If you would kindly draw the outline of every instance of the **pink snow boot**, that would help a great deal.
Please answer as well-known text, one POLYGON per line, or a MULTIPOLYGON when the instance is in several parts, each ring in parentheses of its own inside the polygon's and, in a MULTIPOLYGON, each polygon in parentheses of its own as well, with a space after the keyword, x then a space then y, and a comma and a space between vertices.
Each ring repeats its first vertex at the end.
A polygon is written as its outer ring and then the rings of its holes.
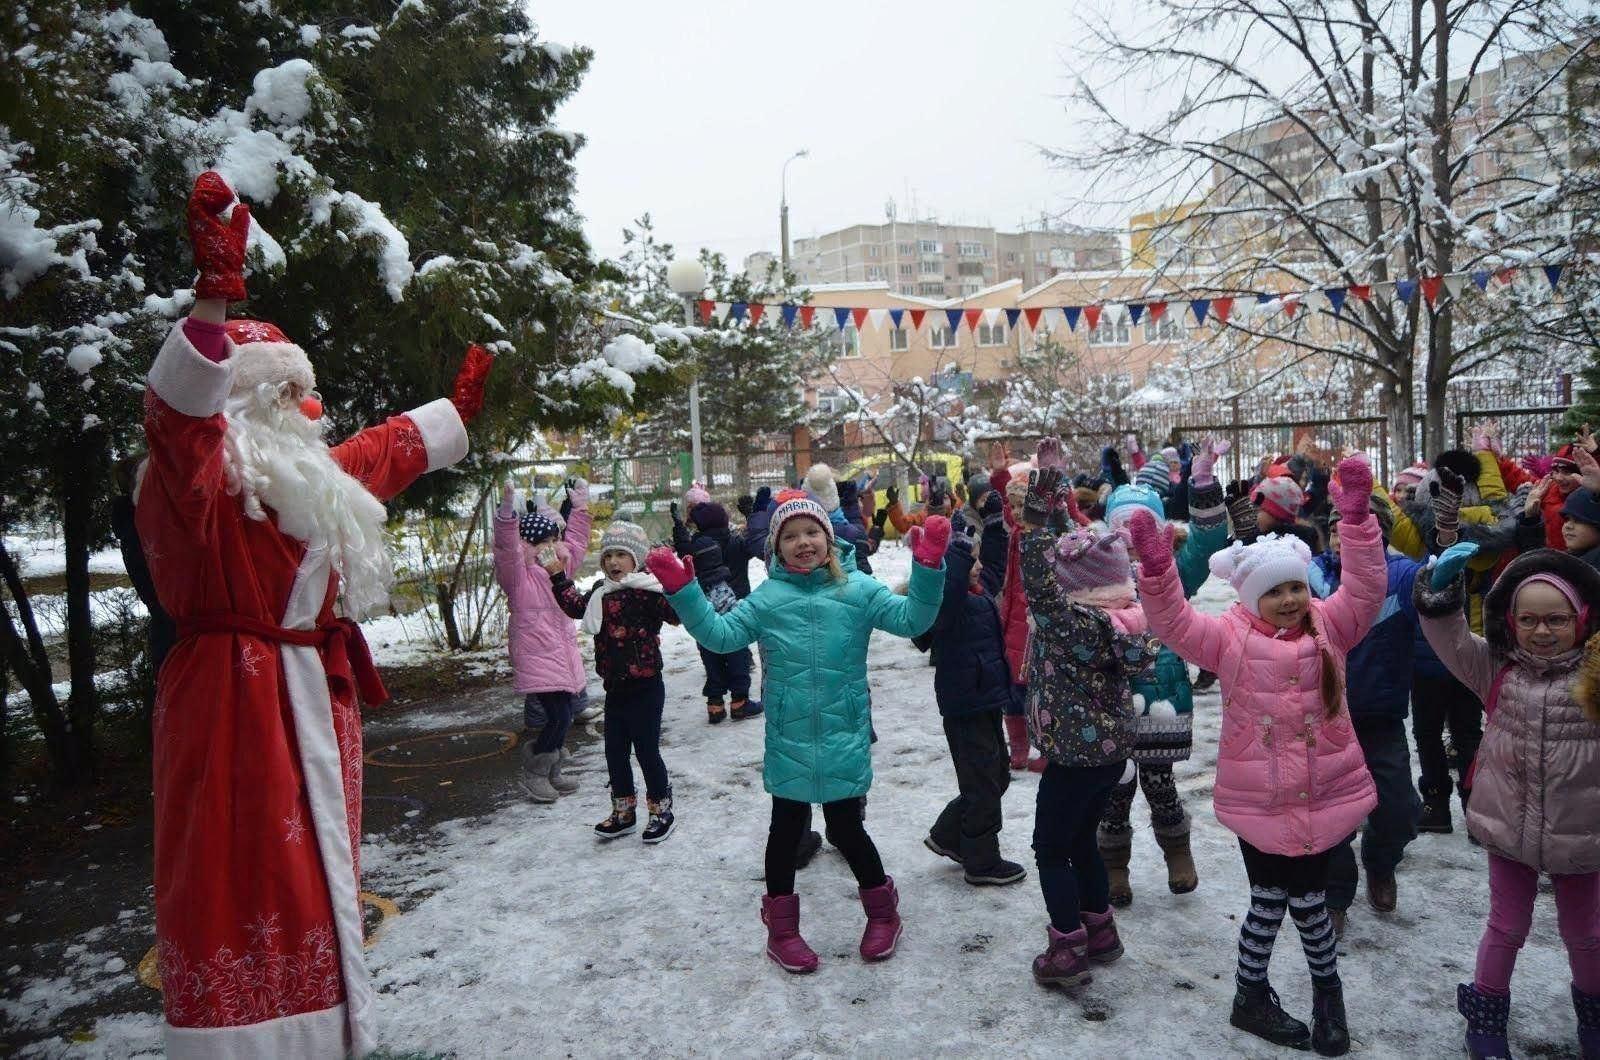
POLYGON ((1046 951, 1035 958, 1032 965, 1034 979, 1042 985, 1072 988, 1089 983, 1093 979, 1090 967, 1083 953, 1087 945, 1087 930, 1082 927, 1070 933, 1062 933, 1051 925, 1048 928, 1048 946, 1046 951))
POLYGON ((798 975, 815 971, 819 963, 818 956, 798 932, 798 896, 792 893, 779 896, 762 896, 761 919, 768 929, 767 956, 785 970, 798 975))
POLYGON ((893 955, 902 930, 902 922, 897 912, 897 894, 892 877, 886 876, 884 883, 872 888, 861 888, 859 894, 868 920, 860 944, 860 953, 866 961, 877 961, 887 959, 893 955))
POLYGON ((1084 949, 1080 950, 1088 961, 1097 964, 1109 964, 1121 957, 1124 952, 1114 920, 1112 911, 1108 909, 1103 913, 1082 912, 1081 917, 1086 934, 1084 949))

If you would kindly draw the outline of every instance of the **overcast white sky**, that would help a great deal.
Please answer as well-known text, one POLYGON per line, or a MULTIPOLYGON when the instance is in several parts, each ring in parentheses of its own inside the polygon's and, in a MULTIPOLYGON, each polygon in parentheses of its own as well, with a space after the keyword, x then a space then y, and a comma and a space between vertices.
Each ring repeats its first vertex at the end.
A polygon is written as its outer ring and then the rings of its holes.
POLYGON ((528 9, 544 38, 592 47, 596 56, 581 89, 557 114, 559 124, 589 137, 578 157, 578 205, 597 253, 609 256, 619 251, 621 226, 648 209, 661 236, 683 253, 704 246, 725 252, 735 267, 754 249, 777 250, 780 169, 790 153, 808 147, 811 155, 789 165, 791 239, 854 223, 879 223, 891 196, 907 220, 913 193, 920 213, 953 222, 990 223, 1007 230, 1064 206, 1069 179, 1048 167, 1034 144, 1062 144, 1073 132, 1061 98, 1070 88, 1060 56, 1081 41, 1080 14, 1058 0, 996 0, 980 5, 950 0, 818 0, 806 5, 670 0, 533 0, 528 9))

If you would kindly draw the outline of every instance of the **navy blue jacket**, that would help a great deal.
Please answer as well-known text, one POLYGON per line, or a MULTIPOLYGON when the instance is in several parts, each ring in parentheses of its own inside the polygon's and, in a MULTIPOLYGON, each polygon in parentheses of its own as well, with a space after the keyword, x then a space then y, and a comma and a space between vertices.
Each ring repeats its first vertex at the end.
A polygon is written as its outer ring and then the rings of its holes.
MULTIPOLYGON (((1384 717, 1402 719, 1407 716, 1414 666, 1420 671, 1426 661, 1418 657, 1417 644, 1422 637, 1411 595, 1414 581, 1424 564, 1392 553, 1387 558, 1387 584, 1385 597, 1378 616, 1367 635, 1348 654, 1346 662, 1346 695, 1352 718, 1384 717)), ((1313 558, 1307 581, 1314 595, 1324 600, 1338 588, 1340 577, 1339 559, 1333 553, 1324 553, 1313 558)), ((1440 665, 1429 650, 1433 665, 1440 665)))
POLYGON ((1015 692, 1005 654, 998 606, 990 592, 973 593, 968 585, 974 557, 969 546, 955 539, 945 554, 946 584, 939 612, 929 632, 914 640, 918 647, 932 649, 935 698, 942 717, 959 717, 990 710, 1000 711, 1010 706, 1015 692))
MULTIPOLYGON (((686 525, 680 522, 673 526, 674 550, 681 556, 698 556, 707 543, 714 543, 721 551, 726 569, 726 580, 738 598, 743 599, 751 592, 748 574, 748 564, 751 559, 762 559, 760 552, 751 553, 748 537, 732 534, 727 527, 715 527, 705 530, 698 530, 691 535, 686 525)), ((709 590, 715 583, 710 572, 702 570, 697 559, 697 577, 703 589, 709 590)))

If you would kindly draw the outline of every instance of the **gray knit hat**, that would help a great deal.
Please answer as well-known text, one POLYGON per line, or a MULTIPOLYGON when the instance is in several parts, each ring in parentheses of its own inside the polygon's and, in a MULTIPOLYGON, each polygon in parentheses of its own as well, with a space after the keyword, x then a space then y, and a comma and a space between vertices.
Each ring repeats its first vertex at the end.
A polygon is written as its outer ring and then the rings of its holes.
POLYGON ((613 520, 608 526, 601 539, 600 553, 602 557, 609 551, 625 551, 632 555, 638 568, 642 570, 650 547, 645 531, 639 525, 623 520, 613 520))

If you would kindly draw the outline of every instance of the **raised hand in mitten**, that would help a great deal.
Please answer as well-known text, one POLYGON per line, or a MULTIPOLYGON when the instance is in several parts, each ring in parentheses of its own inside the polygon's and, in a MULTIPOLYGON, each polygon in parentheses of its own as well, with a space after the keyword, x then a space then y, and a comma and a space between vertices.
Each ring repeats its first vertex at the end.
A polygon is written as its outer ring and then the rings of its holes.
POLYGON ((1063 480, 1063 473, 1058 467, 1044 466, 1032 473, 1027 494, 1022 507, 1021 520, 1027 527, 1038 528, 1045 526, 1051 512, 1055 507, 1057 491, 1063 480))
POLYGON ((467 347, 462 363, 455 378, 450 399, 464 424, 470 424, 482 410, 485 384, 494 362, 493 356, 481 345, 474 343, 467 347))
POLYGON ((754 511, 765 511, 770 504, 772 495, 770 486, 763 486, 758 488, 754 497, 754 511))
POLYGON ((565 480, 565 489, 567 497, 571 502, 573 507, 579 509, 587 509, 590 499, 590 487, 588 481, 581 476, 571 476, 565 480))
POLYGON ((1431 563, 1430 586, 1435 589, 1441 589, 1452 583, 1458 576, 1467 563, 1479 550, 1479 546, 1473 542, 1460 542, 1449 547, 1431 563))
POLYGON ((1132 515, 1128 524, 1129 537, 1144 576, 1153 577, 1164 573, 1174 566, 1174 553, 1175 529, 1170 523, 1158 524, 1154 514, 1147 509, 1141 508, 1132 515))
POLYGON ((1040 469, 1045 468, 1064 469, 1065 465, 1062 442, 1059 437, 1052 436, 1041 439, 1036 449, 1035 462, 1040 469))
POLYGON ((908 538, 914 561, 920 565, 936 569, 940 567, 951 536, 952 529, 950 520, 941 515, 929 516, 922 527, 913 527, 908 538))
POLYGON ((242 203, 235 204, 230 221, 225 223, 221 216, 236 199, 233 190, 217 172, 207 170, 196 179, 187 207, 187 227, 199 276, 195 289, 196 299, 244 300, 246 293, 243 273, 250 220, 249 207, 242 203))
POLYGON ((896 486, 891 486, 886 489, 885 494, 886 502, 888 507, 893 507, 899 503, 899 492, 896 486))
POLYGON ((1226 440, 1209 437, 1204 442, 1200 451, 1193 459, 1191 465, 1191 483, 1197 489, 1212 485, 1215 481, 1214 471, 1217 460, 1229 451, 1230 443, 1226 440))
POLYGON ((1257 518, 1258 509, 1251 499, 1249 484, 1244 480, 1235 480, 1225 489, 1225 503, 1228 513, 1234 539, 1245 544, 1253 543, 1259 535, 1257 518))
POLYGON ((679 505, 674 501, 669 503, 669 513, 672 523, 677 526, 682 524, 679 505))
POLYGON ((1458 536, 1460 503, 1465 484, 1463 477, 1447 467, 1441 466, 1436 469, 1437 481, 1429 482, 1429 490, 1438 544, 1448 546, 1455 543, 1458 536))
POLYGON ((1583 488, 1595 494, 1600 494, 1600 462, 1596 458, 1591 450, 1581 445, 1575 445, 1573 449, 1573 458, 1578 466, 1583 488))
POLYGON ((1331 490, 1333 503, 1338 510, 1345 525, 1358 525, 1371 517, 1371 496, 1374 480, 1371 465, 1363 455, 1354 454, 1342 460, 1336 468, 1334 479, 1338 486, 1337 493, 1331 490))
POLYGON ((875 510, 872 521, 873 528, 882 534, 889 514, 887 507, 880 507, 875 510))
POLYGON ((736 500, 736 507, 740 514, 747 520, 754 513, 754 500, 752 496, 748 494, 740 494, 736 500))
POLYGON ((681 591, 694 580, 695 573, 692 556, 679 558, 673 550, 664 546, 656 546, 647 555, 645 565, 649 573, 653 575, 662 586, 666 594, 671 595, 681 591))
POLYGON ((998 491, 991 490, 986 494, 979 511, 986 524, 1003 517, 1003 501, 998 491))

